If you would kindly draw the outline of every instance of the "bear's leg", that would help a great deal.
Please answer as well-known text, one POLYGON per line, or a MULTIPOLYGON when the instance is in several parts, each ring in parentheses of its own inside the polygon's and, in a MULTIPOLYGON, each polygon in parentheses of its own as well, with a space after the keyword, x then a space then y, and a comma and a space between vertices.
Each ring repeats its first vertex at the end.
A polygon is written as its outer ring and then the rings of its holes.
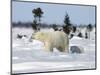
POLYGON ((56 48, 61 52, 65 52, 64 48, 65 49, 66 48, 59 46, 61 47, 56 48))
POLYGON ((67 46, 63 46, 65 45, 61 46, 57 48, 60 52, 69 53, 69 47, 67 46))
POLYGON ((51 44, 47 42, 45 44, 45 50, 49 52, 53 52, 53 48, 51 44))
POLYGON ((68 38, 65 42, 64 47, 66 49, 64 49, 66 53, 69 53, 69 40, 68 38))
POLYGON ((65 52, 68 53, 69 53, 69 47, 67 47, 69 46, 65 47, 65 52))

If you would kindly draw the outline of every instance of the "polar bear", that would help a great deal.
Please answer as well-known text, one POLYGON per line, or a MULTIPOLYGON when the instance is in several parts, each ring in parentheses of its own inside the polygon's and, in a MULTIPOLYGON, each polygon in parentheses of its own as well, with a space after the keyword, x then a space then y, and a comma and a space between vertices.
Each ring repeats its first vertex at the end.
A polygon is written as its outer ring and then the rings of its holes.
POLYGON ((32 39, 35 39, 43 42, 44 44, 45 50, 51 52, 53 52, 53 48, 57 48, 60 52, 67 52, 68 54, 69 50, 69 42, 68 35, 66 34, 62 31, 53 31, 49 32, 51 31, 47 32, 43 32, 39 31, 41 32, 37 32, 32 35, 32 39))

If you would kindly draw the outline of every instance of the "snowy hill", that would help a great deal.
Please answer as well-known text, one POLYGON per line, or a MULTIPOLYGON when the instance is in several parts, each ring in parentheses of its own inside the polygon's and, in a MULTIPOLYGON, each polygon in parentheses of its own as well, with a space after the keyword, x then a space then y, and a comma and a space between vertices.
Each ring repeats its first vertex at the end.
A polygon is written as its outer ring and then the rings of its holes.
MULTIPOLYGON (((13 41, 12 46, 12 50, 13 54, 12 61, 13 65, 11 66, 13 66, 12 71, 13 69, 13 73, 19 73, 36 72, 53 71, 63 70, 67 70, 84 69, 88 69, 95 68, 95 37, 94 39, 90 39, 80 38, 76 36, 75 36, 71 39, 69 41, 70 48, 72 46, 80 46, 84 48, 84 52, 80 54, 74 53, 76 54, 68 53, 70 54, 64 53, 59 52, 56 48, 54 48, 54 52, 52 53, 45 52, 43 49, 44 49, 44 45, 43 42, 37 41, 39 40, 34 40, 31 42, 30 43, 29 38, 30 38, 33 31, 32 29, 28 28, 21 28, 23 29, 17 28, 13 28, 12 31, 12 39, 13 41), (23 35, 27 35, 28 37, 27 37, 20 39, 17 38, 17 34, 19 34, 19 33, 23 35)), ((90 36, 92 37, 91 38, 95 36, 94 30, 91 34, 94 34, 90 36)), ((43 31, 45 31, 49 30, 47 29, 45 30, 43 31)))

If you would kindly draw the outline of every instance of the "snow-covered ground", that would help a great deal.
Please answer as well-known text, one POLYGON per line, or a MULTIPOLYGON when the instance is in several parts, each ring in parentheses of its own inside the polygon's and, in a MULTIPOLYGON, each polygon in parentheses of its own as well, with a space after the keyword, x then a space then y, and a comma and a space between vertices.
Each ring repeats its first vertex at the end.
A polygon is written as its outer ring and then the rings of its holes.
MULTIPOLYGON (((71 39, 70 39, 69 43, 70 41, 70 47, 73 46, 80 46, 84 48, 84 52, 80 54, 74 53, 76 54, 68 53, 70 54, 64 53, 59 52, 56 48, 54 48, 54 52, 52 53, 48 53, 43 50, 44 49, 43 45, 44 45, 43 43, 37 40, 33 40, 33 42, 30 42, 29 39, 30 38, 33 31, 32 29, 28 28, 13 28, 12 31, 12 53, 13 51, 12 60, 12 72, 15 73, 19 73, 36 72, 53 71, 65 70, 69 70, 84 69, 90 69, 95 68, 95 34, 94 32, 96 31, 91 32, 92 35, 90 36, 94 39, 90 39, 80 38, 75 36, 71 39), (17 38, 17 34, 27 35, 27 37, 25 38, 19 39, 17 38)), ((48 29, 44 29, 44 31, 48 31, 48 29)))

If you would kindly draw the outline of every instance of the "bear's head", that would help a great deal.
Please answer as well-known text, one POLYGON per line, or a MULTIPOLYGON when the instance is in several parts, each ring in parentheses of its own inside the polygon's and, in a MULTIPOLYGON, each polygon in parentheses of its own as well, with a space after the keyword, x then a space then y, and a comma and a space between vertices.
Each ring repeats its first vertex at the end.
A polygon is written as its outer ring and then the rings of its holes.
POLYGON ((46 37, 46 33, 44 32, 37 32, 33 34, 32 35, 32 39, 41 40, 39 41, 44 41, 46 37))

